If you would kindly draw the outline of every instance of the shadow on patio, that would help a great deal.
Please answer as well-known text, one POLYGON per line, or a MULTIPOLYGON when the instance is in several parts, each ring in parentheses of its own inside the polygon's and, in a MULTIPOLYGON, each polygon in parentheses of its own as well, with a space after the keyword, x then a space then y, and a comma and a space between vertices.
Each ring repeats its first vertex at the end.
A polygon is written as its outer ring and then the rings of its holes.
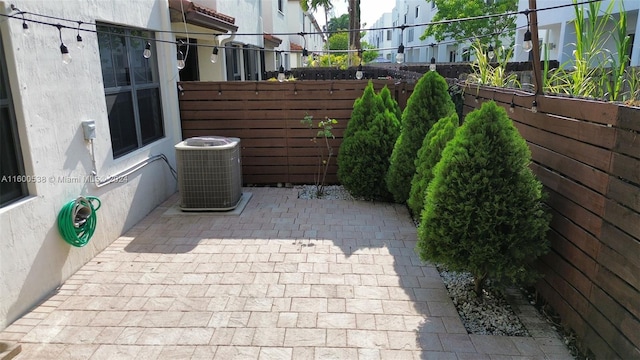
POLYGON ((513 356, 547 356, 533 339, 467 335, 435 267, 421 263, 414 252, 416 229, 404 206, 357 201, 299 200, 295 189, 245 188, 254 195, 239 216, 205 213, 172 215, 170 209, 180 200, 176 194, 116 241, 63 285, 61 293, 50 298, 56 305, 45 312, 37 308, 15 323, 22 327, 23 358, 141 358, 217 358, 304 359, 308 358, 371 359, 432 359, 489 358, 489 354, 513 356))

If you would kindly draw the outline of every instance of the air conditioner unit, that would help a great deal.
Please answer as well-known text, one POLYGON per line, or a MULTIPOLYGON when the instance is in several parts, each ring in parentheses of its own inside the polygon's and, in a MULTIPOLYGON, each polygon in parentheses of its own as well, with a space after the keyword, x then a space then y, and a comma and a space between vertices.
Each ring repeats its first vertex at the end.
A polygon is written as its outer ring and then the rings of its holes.
POLYGON ((181 197, 181 210, 186 211, 225 211, 235 209, 241 200, 242 194, 242 181, 240 147, 240 139, 231 137, 217 137, 196 137, 187 139, 175 145, 178 180, 178 186, 181 197))

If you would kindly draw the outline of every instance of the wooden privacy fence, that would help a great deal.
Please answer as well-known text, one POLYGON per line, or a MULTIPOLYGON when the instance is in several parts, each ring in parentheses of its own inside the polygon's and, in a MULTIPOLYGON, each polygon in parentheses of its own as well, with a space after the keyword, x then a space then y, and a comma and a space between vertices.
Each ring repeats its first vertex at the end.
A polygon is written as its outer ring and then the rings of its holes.
MULTIPOLYGON (((245 184, 265 185, 281 183, 300 184, 312 184, 317 170, 318 144, 310 141, 319 128, 309 129, 300 122, 306 114, 312 115, 315 123, 327 117, 339 120, 332 131, 336 139, 330 140, 334 153, 326 180, 330 183, 337 183, 337 173, 336 157, 355 99, 361 96, 368 82, 364 80, 339 80, 335 81, 259 82, 180 82, 184 92, 180 97, 180 108, 183 139, 198 136, 228 136, 241 138, 243 180, 245 184)), ((374 88, 378 91, 386 85, 403 108, 413 88, 413 85, 384 80, 373 80, 374 88)))
MULTIPOLYGON (((538 112, 532 112, 533 95, 505 89, 466 87, 465 112, 478 108, 483 101, 494 100, 508 110, 511 118, 531 149, 533 161, 531 167, 545 187, 548 197, 547 201, 553 216, 549 233, 552 250, 537 263, 544 277, 536 286, 540 293, 576 333, 579 343, 599 358, 640 358, 640 200, 640 109, 594 101, 540 95, 536 97, 538 112)), ((314 116, 315 123, 326 116, 338 120, 331 143, 336 155, 355 100, 361 94, 368 81, 348 80, 322 81, 305 80, 297 82, 182 82, 184 93, 180 98, 183 137, 219 135, 239 137, 242 141, 243 176, 245 184, 313 183, 316 169, 316 147, 310 140, 317 130, 304 127, 299 121, 307 114, 314 116)), ((376 91, 387 85, 403 108, 414 85, 382 80, 373 80, 376 91)), ((327 179, 331 183, 337 182, 335 157, 327 179)))
POLYGON ((640 136, 640 109, 594 101, 537 95, 537 114, 531 111, 534 96, 517 96, 505 89, 466 88, 465 112, 478 108, 482 102, 494 99, 508 111, 512 101, 516 104, 512 112, 508 112, 518 130, 527 141, 532 153, 532 169, 544 185, 553 217, 549 234, 552 251, 538 263, 544 277, 537 285, 537 289, 563 319, 576 333, 579 342, 599 359, 624 358, 640 359, 640 136))

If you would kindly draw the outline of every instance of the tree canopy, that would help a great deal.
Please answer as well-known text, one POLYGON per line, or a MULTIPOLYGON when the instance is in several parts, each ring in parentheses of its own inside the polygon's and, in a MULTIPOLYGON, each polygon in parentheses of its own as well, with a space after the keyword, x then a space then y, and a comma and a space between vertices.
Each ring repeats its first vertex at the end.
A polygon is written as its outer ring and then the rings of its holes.
MULTIPOLYGON (((349 36, 347 32, 339 32, 331 35, 328 40, 326 45, 328 49, 332 50, 345 50, 345 53, 339 52, 334 54, 341 55, 347 55, 348 43, 348 36, 349 36)), ((362 41, 361 44, 363 50, 362 57, 362 62, 365 63, 371 62, 377 58, 379 52, 376 50, 374 50, 374 46, 370 44, 365 41, 362 41)), ((357 66, 357 58, 355 63, 357 66)))
MULTIPOLYGON (((348 26, 350 37, 350 43, 352 48, 356 49, 360 49, 360 34, 356 30, 360 29, 360 0, 348 0, 348 8, 349 14, 347 18, 348 20, 348 26)), ((331 0, 300 0, 300 5, 303 11, 316 10, 322 6, 325 10, 325 19, 328 28, 330 22, 326 19, 327 11, 333 7, 331 0)))
POLYGON ((335 17, 330 19, 327 26, 327 30, 330 34, 339 30, 347 30, 349 27, 349 16, 348 14, 344 14, 339 17, 335 17))
MULTIPOLYGON (((424 40, 430 36, 434 36, 435 40, 439 42, 451 38, 459 42, 476 38, 482 39, 482 43, 492 43, 500 46, 500 37, 514 36, 516 23, 516 15, 510 16, 500 16, 477 20, 428 25, 420 39, 424 40)), ((507 13, 517 11, 518 0, 496 0, 492 1, 478 0, 434 0, 437 7, 437 12, 433 18, 433 22, 486 15, 507 13)))

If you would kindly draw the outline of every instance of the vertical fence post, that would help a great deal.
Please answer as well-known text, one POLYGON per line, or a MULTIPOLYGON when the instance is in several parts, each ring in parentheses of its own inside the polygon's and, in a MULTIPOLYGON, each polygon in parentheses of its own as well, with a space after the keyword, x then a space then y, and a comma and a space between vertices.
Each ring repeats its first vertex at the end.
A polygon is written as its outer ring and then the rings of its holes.
POLYGON ((532 64, 534 75, 535 94, 539 95, 543 94, 543 88, 542 73, 540 55, 539 37, 538 32, 537 10, 536 0, 529 0, 530 29, 532 36, 531 40, 533 45, 532 64))

